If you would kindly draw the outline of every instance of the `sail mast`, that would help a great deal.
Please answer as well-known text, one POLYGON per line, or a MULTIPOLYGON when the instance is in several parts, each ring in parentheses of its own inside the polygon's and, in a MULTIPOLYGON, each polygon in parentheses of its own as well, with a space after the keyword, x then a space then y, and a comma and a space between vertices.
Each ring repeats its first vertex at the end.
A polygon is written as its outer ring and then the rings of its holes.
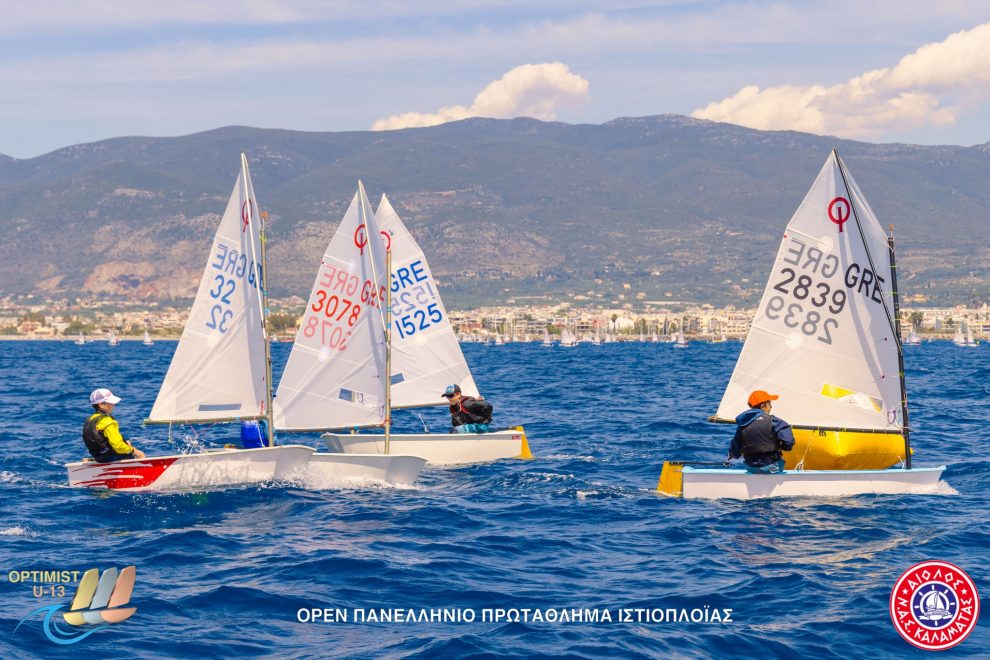
POLYGON ((391 403, 391 351, 392 347, 391 340, 391 284, 390 280, 392 268, 392 253, 390 244, 386 252, 386 318, 385 327, 386 349, 385 390, 385 408, 384 431, 385 435, 384 454, 390 454, 391 403))
POLYGON ((274 447, 274 430, 273 407, 271 343, 268 294, 267 290, 267 250, 266 246, 267 240, 265 219, 268 213, 261 213, 262 222, 260 234, 262 274, 261 280, 263 313, 263 332, 265 352, 266 378, 266 411, 267 433, 267 446, 274 447))
MULTIPOLYGON (((269 323, 269 309, 267 293, 266 231, 266 226, 264 220, 267 214, 258 211, 261 222, 259 229, 260 259, 253 252, 254 245, 252 240, 252 258, 261 265, 260 298, 258 299, 260 307, 265 360, 265 387, 266 405, 264 418, 267 426, 267 446, 274 446, 274 432, 273 415, 272 374, 269 323)), ((244 197, 247 202, 246 212, 248 224, 253 223, 255 208, 257 201, 252 198, 253 188, 250 184, 250 175, 246 155, 242 152, 241 157, 242 161, 244 197)))
POLYGON ((888 244, 890 255, 890 269, 892 297, 895 319, 895 335, 898 348, 898 360, 901 396, 902 426, 902 435, 904 440, 905 460, 905 469, 911 469, 911 451, 909 435, 909 422, 906 389, 904 361, 901 340, 899 320, 900 316, 899 307, 899 296, 896 273, 893 225, 890 225, 890 233, 888 237, 888 244))

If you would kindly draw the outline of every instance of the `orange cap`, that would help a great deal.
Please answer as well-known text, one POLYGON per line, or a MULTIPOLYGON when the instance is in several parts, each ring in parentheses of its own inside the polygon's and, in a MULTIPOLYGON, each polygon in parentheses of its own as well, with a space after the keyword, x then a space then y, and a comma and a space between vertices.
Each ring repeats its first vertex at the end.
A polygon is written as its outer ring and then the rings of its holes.
POLYGON ((757 407, 763 403, 779 399, 779 396, 774 394, 770 394, 762 390, 756 390, 749 395, 748 404, 751 407, 757 407))

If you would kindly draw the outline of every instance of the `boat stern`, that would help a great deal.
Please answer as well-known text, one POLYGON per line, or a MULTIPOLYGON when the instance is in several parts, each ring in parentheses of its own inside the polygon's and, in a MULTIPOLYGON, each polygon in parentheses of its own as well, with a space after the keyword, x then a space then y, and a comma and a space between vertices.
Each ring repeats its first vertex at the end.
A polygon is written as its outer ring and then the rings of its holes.
POLYGON ((663 494, 676 497, 683 497, 683 475, 682 471, 685 465, 683 462, 665 461, 663 464, 662 470, 658 484, 657 491, 663 494))
POLYGON ((523 426, 518 426, 514 429, 519 432, 521 445, 520 446, 520 454, 514 458, 524 460, 532 460, 534 457, 530 449, 525 431, 523 426))

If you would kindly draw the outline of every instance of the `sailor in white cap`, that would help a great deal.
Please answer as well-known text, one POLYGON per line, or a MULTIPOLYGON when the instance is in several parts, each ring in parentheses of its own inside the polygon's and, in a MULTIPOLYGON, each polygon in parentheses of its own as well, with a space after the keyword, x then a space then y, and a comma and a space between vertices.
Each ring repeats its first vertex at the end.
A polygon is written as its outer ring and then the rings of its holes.
POLYGON ((90 403, 94 409, 94 413, 88 417, 84 425, 82 434, 84 442, 95 460, 102 463, 134 458, 145 458, 145 453, 131 445, 120 433, 118 422, 113 418, 112 413, 114 406, 122 400, 113 394, 109 389, 100 388, 93 391, 90 396, 90 403))

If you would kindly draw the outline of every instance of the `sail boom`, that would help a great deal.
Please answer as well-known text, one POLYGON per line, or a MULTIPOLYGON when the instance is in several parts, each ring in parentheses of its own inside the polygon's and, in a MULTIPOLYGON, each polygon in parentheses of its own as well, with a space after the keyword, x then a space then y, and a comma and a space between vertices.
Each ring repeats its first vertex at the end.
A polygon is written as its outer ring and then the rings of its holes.
MULTIPOLYGON (((792 429, 828 432, 861 433, 892 434, 901 434, 901 427, 887 428, 857 428, 822 425, 808 425, 796 424, 791 426, 792 429)), ((733 419, 721 418, 716 415, 713 415, 708 418, 708 422, 722 424, 734 424, 737 422, 733 419)))
POLYGON ((396 406, 392 406, 392 410, 408 410, 426 408, 432 408, 449 407, 448 403, 441 402, 437 403, 419 403, 396 406))
POLYGON ((266 420, 268 416, 262 415, 248 415, 244 416, 218 418, 174 419, 155 419, 149 418, 144 420, 142 424, 148 426, 154 425, 185 424, 189 425, 196 424, 208 424, 234 422, 257 420, 266 420))
POLYGON ((317 433, 340 432, 346 432, 359 429, 370 429, 383 428, 383 424, 371 424, 367 425, 349 425, 344 427, 322 428, 277 428, 278 433, 317 433))

